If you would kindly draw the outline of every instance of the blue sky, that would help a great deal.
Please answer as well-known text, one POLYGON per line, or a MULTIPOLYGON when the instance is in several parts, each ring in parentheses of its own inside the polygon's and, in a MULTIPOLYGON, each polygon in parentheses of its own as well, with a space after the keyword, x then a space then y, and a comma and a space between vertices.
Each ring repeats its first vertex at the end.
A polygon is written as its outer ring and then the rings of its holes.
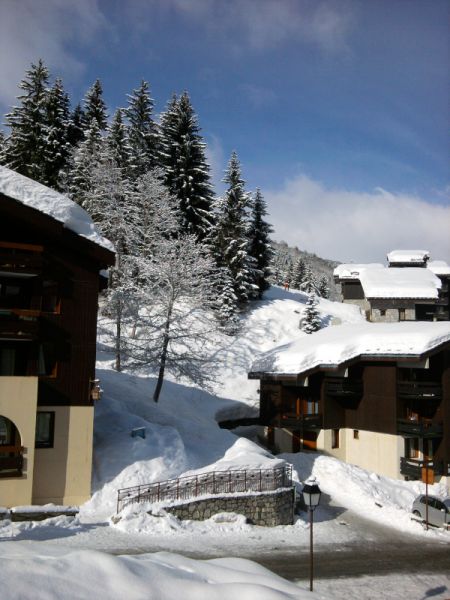
POLYGON ((442 0, 38 0, 2 0, 0 7, 0 101, 2 113, 14 102, 18 84, 30 62, 42 56, 54 75, 60 75, 73 100, 79 100, 97 76, 103 82, 106 101, 111 109, 125 104, 126 95, 144 77, 150 84, 156 112, 161 112, 172 93, 188 90, 199 119, 218 191, 221 175, 232 149, 238 151, 249 190, 259 185, 268 201, 276 238, 340 260, 383 260, 386 251, 398 246, 425 247, 437 258, 450 259, 449 236, 449 70, 448 25, 450 2, 442 0))

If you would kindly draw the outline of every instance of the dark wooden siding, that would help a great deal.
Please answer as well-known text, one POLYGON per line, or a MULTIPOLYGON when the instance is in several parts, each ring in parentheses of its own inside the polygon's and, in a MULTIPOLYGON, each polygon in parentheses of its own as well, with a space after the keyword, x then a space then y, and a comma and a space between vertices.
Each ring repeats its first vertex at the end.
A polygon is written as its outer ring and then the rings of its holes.
POLYGON ((450 463, 450 351, 448 350, 442 353, 443 357, 443 365, 442 380, 443 392, 442 403, 443 429, 444 433, 442 441, 436 451, 436 459, 445 461, 446 463, 450 463))
POLYGON ((56 375, 40 377, 38 399, 39 405, 90 405, 90 380, 94 378, 95 370, 97 308, 99 287, 99 270, 114 263, 114 254, 65 228, 62 224, 48 216, 0 194, 0 240, 24 244, 34 244, 42 247, 41 269, 35 280, 40 283, 47 279, 56 282, 61 303, 59 311, 42 313, 39 317, 39 337, 32 343, 37 347, 44 341, 54 347, 57 361, 56 375))
POLYGON ((346 427, 352 429, 358 429, 393 434, 397 434, 396 411, 396 366, 391 364, 369 364, 364 367, 363 376, 363 396, 355 409, 345 409, 345 419, 346 427))

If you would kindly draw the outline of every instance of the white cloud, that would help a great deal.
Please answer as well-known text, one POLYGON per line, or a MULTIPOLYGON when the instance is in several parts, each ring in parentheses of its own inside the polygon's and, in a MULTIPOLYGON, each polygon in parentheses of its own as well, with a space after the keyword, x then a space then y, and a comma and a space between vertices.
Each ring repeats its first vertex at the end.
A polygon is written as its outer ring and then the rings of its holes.
POLYGON ((226 161, 224 155, 224 150, 220 138, 213 134, 207 136, 206 157, 207 161, 211 168, 211 178, 216 192, 220 194, 224 186, 222 182, 226 165, 226 161))
POLYGON ((367 261, 384 262, 387 251, 398 248, 423 248, 429 250, 433 258, 450 261, 450 206, 432 204, 420 198, 406 194, 392 193, 379 188, 369 193, 361 193, 342 190, 328 189, 321 183, 303 175, 286 183, 281 191, 265 191, 271 222, 275 228, 274 239, 287 242, 329 259, 360 262, 367 261))
POLYGON ((275 103, 277 97, 274 91, 268 88, 263 87, 248 83, 249 84, 243 84, 239 86, 239 90, 247 97, 253 107, 258 109, 267 107, 275 103))
MULTIPOLYGON (((237 52, 249 47, 256 51, 275 47, 287 40, 296 40, 311 43, 328 52, 347 48, 347 37, 355 23, 354 6, 345 0, 165 0, 152 0, 152 14, 170 18, 173 10, 197 23, 213 35, 216 42, 221 37, 230 51, 237 52)), ((144 11, 148 11, 148 0, 131 0, 131 8, 128 13, 136 22, 138 27, 144 29, 142 16, 144 11)))
POLYGON ((17 94, 17 85, 32 62, 42 58, 55 75, 78 75, 84 71, 84 64, 70 52, 69 44, 75 40, 77 44, 89 43, 100 30, 106 26, 106 21, 99 8, 99 0, 1 0, 0 5, 0 72, 0 103, 9 106, 17 94))

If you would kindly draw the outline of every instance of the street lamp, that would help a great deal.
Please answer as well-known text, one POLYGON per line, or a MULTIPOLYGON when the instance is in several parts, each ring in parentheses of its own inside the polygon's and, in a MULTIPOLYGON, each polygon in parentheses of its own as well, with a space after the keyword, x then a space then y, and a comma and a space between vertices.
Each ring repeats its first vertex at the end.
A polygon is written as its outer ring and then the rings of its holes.
POLYGON ((310 518, 310 591, 313 591, 313 513, 320 501, 321 491, 315 477, 310 477, 305 483, 302 490, 303 500, 308 509, 310 518))

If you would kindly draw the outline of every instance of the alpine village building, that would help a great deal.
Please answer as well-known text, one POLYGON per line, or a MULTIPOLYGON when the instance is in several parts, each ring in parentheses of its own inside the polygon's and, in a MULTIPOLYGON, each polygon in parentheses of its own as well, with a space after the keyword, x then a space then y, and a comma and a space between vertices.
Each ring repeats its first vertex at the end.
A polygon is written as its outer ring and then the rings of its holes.
POLYGON ((442 261, 429 262, 429 253, 422 251, 394 251, 388 255, 389 264, 387 268, 380 264, 337 266, 334 279, 341 285, 343 301, 358 305, 368 321, 357 324, 331 326, 262 355, 252 366, 249 379, 260 379, 260 424, 264 426, 267 445, 275 450, 293 452, 305 450, 322 452, 379 474, 394 478, 450 482, 450 329, 448 295, 450 268, 442 261))
POLYGON ((0 505, 7 507, 22 505, 54 503, 60 505, 80 504, 90 497, 92 459, 94 399, 100 394, 95 375, 96 335, 98 295, 107 280, 99 272, 114 264, 115 257, 111 244, 97 233, 86 212, 66 197, 4 167, 0 167, 0 505))

